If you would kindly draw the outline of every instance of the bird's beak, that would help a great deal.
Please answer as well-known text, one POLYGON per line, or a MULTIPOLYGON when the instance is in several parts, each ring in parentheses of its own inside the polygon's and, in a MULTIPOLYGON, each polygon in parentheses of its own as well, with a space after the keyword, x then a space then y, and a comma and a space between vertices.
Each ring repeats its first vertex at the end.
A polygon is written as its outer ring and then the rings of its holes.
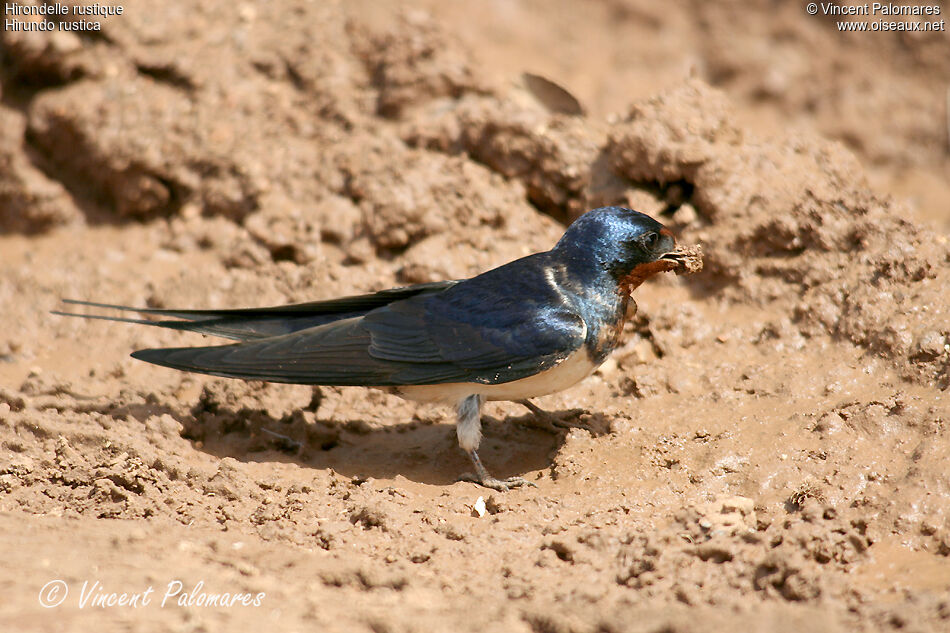
POLYGON ((659 260, 670 261, 677 265, 681 264, 684 260, 686 256, 686 253, 677 247, 673 250, 669 252, 665 253, 657 258, 659 260))
POLYGON ((673 247, 672 250, 659 256, 656 260, 669 262, 673 264, 673 268, 677 267, 682 264, 682 260, 684 256, 681 249, 677 244, 674 233, 668 227, 664 227, 658 232, 662 235, 671 238, 673 243, 673 247))

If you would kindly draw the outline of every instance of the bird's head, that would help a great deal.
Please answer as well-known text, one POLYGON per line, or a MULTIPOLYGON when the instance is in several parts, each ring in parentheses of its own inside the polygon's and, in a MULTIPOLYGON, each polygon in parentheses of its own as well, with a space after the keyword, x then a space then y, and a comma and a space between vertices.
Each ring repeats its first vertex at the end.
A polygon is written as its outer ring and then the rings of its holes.
POLYGON ((675 239, 671 231, 655 220, 645 214, 622 207, 604 207, 590 211, 575 221, 567 230, 554 249, 568 256, 576 265, 596 274, 607 273, 621 289, 630 292, 648 278, 658 273, 675 269, 680 264, 675 239))

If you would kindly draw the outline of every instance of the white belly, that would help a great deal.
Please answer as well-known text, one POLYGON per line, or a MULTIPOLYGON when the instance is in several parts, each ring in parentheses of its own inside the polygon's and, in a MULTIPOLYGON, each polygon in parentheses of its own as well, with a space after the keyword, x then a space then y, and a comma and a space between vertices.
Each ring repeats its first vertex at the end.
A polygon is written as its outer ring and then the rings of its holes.
POLYGON ((598 367, 591 360, 586 350, 583 347, 554 367, 529 377, 505 383, 493 385, 469 382, 406 386, 393 389, 394 393, 410 400, 456 404, 462 399, 472 394, 480 394, 487 400, 518 400, 542 396, 569 388, 590 375, 598 367))

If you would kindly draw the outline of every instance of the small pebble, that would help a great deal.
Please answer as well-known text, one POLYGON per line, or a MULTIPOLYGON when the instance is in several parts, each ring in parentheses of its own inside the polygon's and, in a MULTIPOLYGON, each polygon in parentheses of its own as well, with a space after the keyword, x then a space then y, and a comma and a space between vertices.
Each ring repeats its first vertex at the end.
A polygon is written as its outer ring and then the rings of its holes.
POLYGON ((478 518, 483 517, 486 513, 486 504, 484 498, 480 495, 472 507, 472 516, 478 518))

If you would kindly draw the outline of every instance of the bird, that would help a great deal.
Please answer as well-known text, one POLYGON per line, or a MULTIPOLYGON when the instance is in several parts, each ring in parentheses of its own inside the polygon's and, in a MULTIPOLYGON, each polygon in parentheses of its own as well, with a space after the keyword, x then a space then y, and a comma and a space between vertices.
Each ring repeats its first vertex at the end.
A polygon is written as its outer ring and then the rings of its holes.
POLYGON ((54 314, 150 325, 217 336, 238 342, 224 345, 134 350, 132 358, 179 370, 239 379, 324 386, 361 386, 385 389, 408 400, 439 403, 455 407, 457 441, 476 471, 459 477, 498 491, 534 484, 519 476, 497 479, 488 472, 477 453, 481 439, 481 407, 486 400, 518 401, 537 413, 544 413, 528 399, 564 390, 592 374, 619 344, 625 320, 637 308, 630 294, 649 277, 682 266, 685 255, 669 228, 647 215, 624 207, 610 206, 591 210, 574 221, 551 250, 526 256, 467 279, 423 283, 366 294, 283 306, 221 310, 144 308, 66 299, 69 304, 136 312, 161 319, 131 318, 58 311, 54 314))

